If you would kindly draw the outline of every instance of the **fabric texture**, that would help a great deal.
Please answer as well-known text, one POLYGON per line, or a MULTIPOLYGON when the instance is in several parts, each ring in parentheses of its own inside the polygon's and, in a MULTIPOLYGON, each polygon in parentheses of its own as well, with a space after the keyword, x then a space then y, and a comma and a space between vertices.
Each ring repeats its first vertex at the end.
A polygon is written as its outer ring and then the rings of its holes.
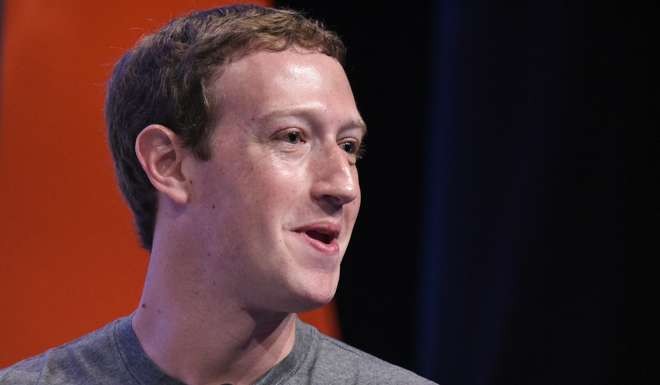
MULTIPOLYGON (((132 327, 131 316, 117 320, 96 331, 69 343, 52 349, 40 355, 27 359, 0 371, 0 385, 70 385, 74 384, 97 385, 125 384, 142 385, 183 385, 180 381, 165 374, 144 352, 132 327)), ((256 382, 255 385, 276 384, 412 384, 434 384, 409 371, 393 365, 324 335, 313 327, 298 320, 296 324, 296 340, 291 353, 256 382)))

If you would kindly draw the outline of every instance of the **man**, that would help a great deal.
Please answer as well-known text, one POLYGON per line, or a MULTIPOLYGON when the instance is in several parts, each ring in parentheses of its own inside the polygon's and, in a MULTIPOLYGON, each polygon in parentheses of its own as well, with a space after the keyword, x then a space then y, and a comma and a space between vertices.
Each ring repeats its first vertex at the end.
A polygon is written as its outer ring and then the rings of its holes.
POLYGON ((110 142, 122 191, 133 210, 143 246, 150 251, 150 262, 140 306, 131 316, 120 319, 93 333, 0 372, 0 384, 426 384, 431 382, 322 335, 296 318, 295 313, 321 306, 332 299, 338 282, 339 269, 360 205, 360 190, 356 165, 366 131, 341 64, 344 48, 337 36, 295 12, 250 6, 236 6, 195 13, 176 20, 141 41, 118 62, 109 85, 106 110, 110 142))

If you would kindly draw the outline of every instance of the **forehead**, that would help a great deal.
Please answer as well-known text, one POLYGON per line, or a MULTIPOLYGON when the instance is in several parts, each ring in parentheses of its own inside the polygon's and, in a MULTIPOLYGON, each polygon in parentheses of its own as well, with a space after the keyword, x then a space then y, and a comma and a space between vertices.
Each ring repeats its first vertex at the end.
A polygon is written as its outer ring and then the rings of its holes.
POLYGON ((357 125, 364 126, 356 106, 350 85, 341 64, 333 58, 321 53, 289 49, 281 52, 260 51, 243 57, 224 66, 213 81, 209 90, 215 103, 213 107, 219 119, 234 117, 248 118, 254 120, 269 117, 282 117, 294 111, 298 115, 314 115, 318 118, 347 121, 351 121, 357 125))

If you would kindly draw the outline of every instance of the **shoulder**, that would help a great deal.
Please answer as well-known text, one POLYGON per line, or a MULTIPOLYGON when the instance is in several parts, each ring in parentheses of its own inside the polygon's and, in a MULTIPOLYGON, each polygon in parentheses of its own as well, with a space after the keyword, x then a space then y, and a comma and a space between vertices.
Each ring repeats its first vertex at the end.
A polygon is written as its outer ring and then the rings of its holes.
POLYGON ((103 377, 103 372, 111 370, 116 367, 117 353, 112 331, 115 322, 68 343, 51 349, 41 354, 23 360, 9 367, 0 370, 0 385, 74 384, 97 384, 99 378, 103 377))
POLYGON ((37 384, 45 362, 47 353, 45 353, 40 355, 26 359, 6 368, 0 370, 0 385, 37 384))
POLYGON ((423 385, 434 383, 408 370, 389 363, 374 356, 344 343, 322 334, 312 327, 308 326, 315 335, 316 344, 313 354, 314 367, 312 371, 321 377, 333 379, 336 383, 349 384, 392 384, 423 385))

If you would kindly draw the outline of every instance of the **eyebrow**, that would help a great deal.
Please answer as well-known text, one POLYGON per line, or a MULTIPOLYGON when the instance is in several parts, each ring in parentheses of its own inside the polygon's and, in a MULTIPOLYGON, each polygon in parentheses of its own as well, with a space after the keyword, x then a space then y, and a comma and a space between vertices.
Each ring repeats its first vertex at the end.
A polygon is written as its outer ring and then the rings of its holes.
MULTIPOLYGON (((254 119, 257 121, 265 121, 276 118, 293 116, 296 117, 302 117, 309 120, 314 121, 318 120, 315 115, 316 115, 317 108, 311 107, 295 107, 291 108, 286 108, 274 110, 259 116, 254 119)), ((363 136, 366 136, 367 132, 367 125, 361 117, 357 119, 351 119, 341 124, 341 130, 356 128, 362 131, 363 136)))

